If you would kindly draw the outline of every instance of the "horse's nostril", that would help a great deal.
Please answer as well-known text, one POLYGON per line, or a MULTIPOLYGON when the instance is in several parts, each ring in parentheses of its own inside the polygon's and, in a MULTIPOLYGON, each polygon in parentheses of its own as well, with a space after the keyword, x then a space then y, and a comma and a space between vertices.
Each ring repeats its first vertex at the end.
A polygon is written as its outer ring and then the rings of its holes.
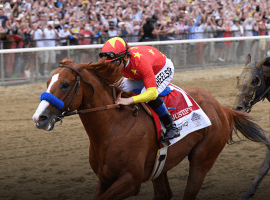
POLYGON ((40 116, 38 121, 44 121, 48 120, 48 117, 46 116, 40 116))
POLYGON ((245 108, 243 106, 239 105, 237 106, 236 107, 237 112, 238 111, 241 111, 245 108))

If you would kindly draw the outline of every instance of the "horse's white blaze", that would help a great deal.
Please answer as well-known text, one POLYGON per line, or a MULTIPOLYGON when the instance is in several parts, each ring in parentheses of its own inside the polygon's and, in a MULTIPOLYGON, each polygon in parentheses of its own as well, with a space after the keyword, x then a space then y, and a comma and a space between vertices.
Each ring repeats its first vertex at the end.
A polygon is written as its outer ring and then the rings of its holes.
MULTIPOLYGON (((42 100, 37 109, 34 115, 33 115, 32 119, 37 123, 38 120, 40 116, 49 105, 50 103, 45 100, 42 100)), ((54 83, 58 81, 59 74, 55 74, 52 78, 52 79, 48 88, 46 92, 50 93, 50 89, 51 89, 54 83)))
POLYGON ((48 102, 44 100, 42 100, 37 109, 35 113, 32 118, 35 122, 37 122, 40 116, 49 105, 49 102, 48 102))
POLYGON ((50 93, 50 90, 54 83, 58 81, 59 74, 60 73, 56 74, 53 76, 49 86, 46 92, 50 93))

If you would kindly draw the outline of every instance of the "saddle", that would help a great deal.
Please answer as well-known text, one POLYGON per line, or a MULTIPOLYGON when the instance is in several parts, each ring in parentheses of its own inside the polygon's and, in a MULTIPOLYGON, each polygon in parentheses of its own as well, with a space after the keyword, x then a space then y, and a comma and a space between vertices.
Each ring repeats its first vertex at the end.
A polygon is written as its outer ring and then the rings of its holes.
MULTIPOLYGON (((209 119, 203 111, 195 101, 185 91, 178 87, 170 83, 165 90, 158 96, 163 99, 176 124, 180 130, 181 136, 173 139, 169 141, 169 146, 177 142, 184 137, 190 133, 208 126, 212 124, 209 119)), ((152 110, 150 106, 146 103, 141 103, 141 104, 148 114, 153 117, 156 126, 157 134, 157 139, 159 140, 165 130, 156 112, 152 110)), ((161 147, 165 146, 161 144, 161 147)))

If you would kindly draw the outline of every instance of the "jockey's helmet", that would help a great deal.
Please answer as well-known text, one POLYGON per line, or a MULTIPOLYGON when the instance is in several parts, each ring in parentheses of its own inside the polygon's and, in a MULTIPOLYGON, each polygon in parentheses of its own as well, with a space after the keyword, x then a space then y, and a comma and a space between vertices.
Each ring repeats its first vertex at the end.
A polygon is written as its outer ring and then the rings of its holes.
POLYGON ((130 53, 130 49, 129 46, 126 41, 119 37, 115 37, 110 39, 109 39, 103 46, 99 55, 100 59, 101 58, 106 56, 109 60, 106 61, 108 62, 114 62, 122 58, 130 53))

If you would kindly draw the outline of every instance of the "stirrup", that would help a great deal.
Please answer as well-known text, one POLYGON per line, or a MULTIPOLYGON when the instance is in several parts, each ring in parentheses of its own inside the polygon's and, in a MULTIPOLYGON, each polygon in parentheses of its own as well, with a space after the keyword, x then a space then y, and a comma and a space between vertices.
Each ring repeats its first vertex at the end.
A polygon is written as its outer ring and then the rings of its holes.
POLYGON ((168 137, 168 133, 169 131, 165 131, 167 132, 163 135, 161 137, 159 141, 160 142, 166 142, 174 138, 176 138, 180 136, 180 132, 178 128, 175 126, 173 126, 171 130, 169 130, 174 132, 174 134, 172 136, 168 137), (167 137, 165 137, 166 135, 167 137))
POLYGON ((159 143, 166 142, 172 139, 176 138, 180 136, 180 134, 176 134, 172 137, 166 138, 163 137, 165 136, 161 136, 160 140, 159 138, 159 143))

